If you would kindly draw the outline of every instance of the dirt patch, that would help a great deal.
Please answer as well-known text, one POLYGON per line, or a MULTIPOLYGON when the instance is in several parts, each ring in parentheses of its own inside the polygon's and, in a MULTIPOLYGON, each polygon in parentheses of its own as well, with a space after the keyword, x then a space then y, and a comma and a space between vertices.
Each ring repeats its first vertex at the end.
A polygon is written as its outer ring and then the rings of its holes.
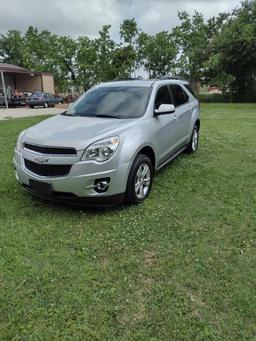
POLYGON ((143 262, 145 267, 147 267, 152 266, 156 259, 156 252, 152 250, 146 250, 144 253, 143 262))

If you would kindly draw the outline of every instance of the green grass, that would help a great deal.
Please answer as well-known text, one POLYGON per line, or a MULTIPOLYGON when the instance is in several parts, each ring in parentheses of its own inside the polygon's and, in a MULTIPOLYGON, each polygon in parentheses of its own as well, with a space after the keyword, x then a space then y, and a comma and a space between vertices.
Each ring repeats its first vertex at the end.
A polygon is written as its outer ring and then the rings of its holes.
POLYGON ((144 204, 136 207, 120 207, 113 209, 77 209, 42 201, 24 192, 14 178, 12 159, 16 138, 19 132, 44 118, 28 118, 4 121, 0 123, 0 285, 0 340, 7 340, 134 340, 153 341, 162 340, 256 340, 256 172, 256 104, 203 104, 202 108, 201 139, 199 152, 192 156, 182 155, 156 176, 150 197, 144 204))

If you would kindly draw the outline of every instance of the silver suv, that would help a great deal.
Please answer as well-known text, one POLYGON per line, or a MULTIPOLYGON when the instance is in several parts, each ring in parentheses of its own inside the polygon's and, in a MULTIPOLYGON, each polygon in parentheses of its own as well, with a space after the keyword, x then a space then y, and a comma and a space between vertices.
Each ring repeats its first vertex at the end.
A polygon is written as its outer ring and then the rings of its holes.
POLYGON ((137 204, 143 201, 149 195, 154 174, 183 151, 191 153, 197 151, 200 125, 199 114, 199 104, 187 82, 174 78, 168 77, 164 79, 152 80, 132 80, 111 82, 98 85, 86 92, 63 113, 45 120, 21 133, 18 138, 14 156, 15 171, 17 180, 29 191, 41 197, 61 202, 65 201, 96 206, 105 206, 125 202, 131 204, 137 204))

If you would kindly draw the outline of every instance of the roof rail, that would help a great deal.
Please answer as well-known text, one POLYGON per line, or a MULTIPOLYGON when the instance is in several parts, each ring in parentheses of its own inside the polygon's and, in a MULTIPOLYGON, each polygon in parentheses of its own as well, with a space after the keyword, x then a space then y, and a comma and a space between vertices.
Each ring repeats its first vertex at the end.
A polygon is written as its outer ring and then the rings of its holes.
POLYGON ((131 76, 131 78, 127 77, 128 78, 122 77, 118 78, 115 78, 114 81, 123 81, 138 80, 143 80, 143 78, 141 77, 132 78, 131 76))
POLYGON ((167 79, 174 80, 185 80, 183 79, 182 78, 178 76, 164 75, 162 76, 161 77, 160 75, 159 80, 169 80, 167 79))

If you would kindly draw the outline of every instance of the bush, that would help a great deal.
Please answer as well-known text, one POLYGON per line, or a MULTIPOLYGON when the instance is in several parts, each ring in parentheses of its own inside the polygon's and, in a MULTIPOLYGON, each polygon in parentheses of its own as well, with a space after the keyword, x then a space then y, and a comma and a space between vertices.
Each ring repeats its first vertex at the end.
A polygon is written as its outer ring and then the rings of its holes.
POLYGON ((199 101, 202 103, 239 103, 243 102, 252 103, 256 103, 256 94, 254 93, 249 95, 249 93, 246 98, 240 99, 242 98, 237 98, 234 94, 228 93, 223 93, 221 94, 199 94, 199 101))
POLYGON ((232 102, 232 99, 231 94, 226 94, 222 93, 224 94, 199 94, 199 101, 203 103, 228 103, 232 102))

